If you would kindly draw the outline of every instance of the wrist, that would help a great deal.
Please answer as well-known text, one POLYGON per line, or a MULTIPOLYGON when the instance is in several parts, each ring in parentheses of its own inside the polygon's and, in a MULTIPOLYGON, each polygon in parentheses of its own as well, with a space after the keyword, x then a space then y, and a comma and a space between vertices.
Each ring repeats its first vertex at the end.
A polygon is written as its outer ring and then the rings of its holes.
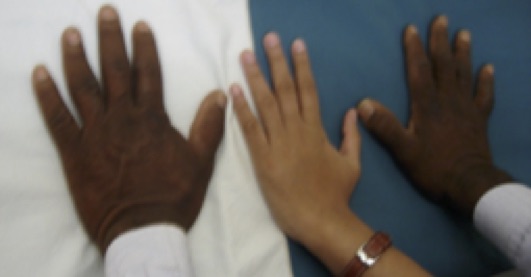
POLYGON ((340 274, 348 264, 359 247, 369 239, 374 232, 347 208, 346 210, 338 213, 317 223, 313 228, 309 228, 305 237, 300 242, 322 262, 336 276, 340 274))
POLYGON ((102 254, 104 255, 107 249, 112 242, 121 235, 135 229, 146 227, 151 225, 164 223, 171 224, 181 227, 183 227, 179 220, 176 217, 175 208, 170 205, 149 205, 145 206, 131 207, 108 220, 108 223, 103 225, 96 239, 96 242, 102 254))
POLYGON ((454 189, 449 195, 453 206, 463 214, 468 217, 472 217, 475 206, 484 194, 491 189, 503 183, 513 181, 512 177, 505 172, 499 169, 491 163, 479 163, 463 168, 462 172, 456 179, 454 189))

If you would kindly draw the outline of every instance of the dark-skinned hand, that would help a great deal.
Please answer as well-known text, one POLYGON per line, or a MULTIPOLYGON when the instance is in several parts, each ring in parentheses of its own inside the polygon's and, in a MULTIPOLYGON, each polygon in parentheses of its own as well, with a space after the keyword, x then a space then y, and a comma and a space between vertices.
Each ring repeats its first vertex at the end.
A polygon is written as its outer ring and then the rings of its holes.
POLYGON ((102 78, 101 87, 88 64, 78 30, 71 28, 65 30, 62 39, 64 69, 69 91, 82 122, 80 127, 65 105, 53 80, 43 66, 36 66, 33 76, 35 92, 48 128, 60 155, 70 191, 79 216, 87 232, 103 253, 114 238, 130 229, 156 223, 167 223, 179 225, 186 230, 192 226, 200 211, 213 168, 213 160, 223 132, 225 97, 221 92, 213 92, 205 98, 191 127, 189 139, 185 139, 171 124, 163 105, 162 78, 154 37, 147 24, 141 21, 135 25, 132 36, 133 52, 132 63, 128 60, 118 15, 112 7, 105 6, 99 12, 99 43, 102 78))
POLYGON ((493 107, 494 73, 492 65, 487 65, 482 68, 474 85, 470 53, 470 33, 464 29, 456 35, 453 50, 448 40, 447 17, 439 16, 432 23, 429 42, 430 59, 426 54, 416 28, 411 25, 405 30, 404 41, 410 96, 411 100, 409 122, 407 128, 403 127, 397 118, 386 108, 378 102, 368 99, 361 102, 359 106, 360 115, 367 127, 383 144, 389 148, 395 159, 411 179, 415 185, 436 201, 450 205, 470 217, 479 198, 489 189, 503 182, 510 181, 511 177, 496 167, 492 161, 487 134, 488 118, 493 107))

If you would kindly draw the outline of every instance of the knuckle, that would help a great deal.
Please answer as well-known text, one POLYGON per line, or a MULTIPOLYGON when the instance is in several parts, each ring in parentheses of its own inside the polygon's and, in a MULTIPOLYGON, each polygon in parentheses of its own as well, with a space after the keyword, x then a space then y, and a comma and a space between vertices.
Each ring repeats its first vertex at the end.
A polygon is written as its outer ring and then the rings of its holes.
POLYGON ((304 54, 299 54, 294 56, 296 59, 296 64, 301 68, 308 68, 310 67, 310 63, 306 55, 304 54))
POLYGON ((268 111, 271 110, 275 109, 277 105, 276 101, 272 95, 263 93, 265 94, 262 95, 257 98, 257 103, 261 109, 268 111))
POLYGON ((277 48, 272 49, 270 53, 270 59, 272 64, 275 65, 281 65, 285 63, 285 59, 281 48, 279 47, 275 47, 277 48))
POLYGON ((416 69, 420 72, 430 72, 431 70, 431 64, 428 59, 424 58, 423 59, 419 59, 415 64, 416 69))
POLYGON ((97 93, 95 92, 99 91, 99 84, 96 79, 91 76, 90 77, 86 77, 81 80, 77 88, 78 91, 82 93, 97 93))
POLYGON ((250 82, 251 83, 255 83, 262 80, 263 79, 260 71, 258 67, 252 66, 246 70, 246 74, 250 82))
POLYGON ((160 74, 159 66, 157 64, 150 62, 146 62, 139 65, 139 72, 140 74, 144 74, 150 77, 158 77, 160 74))
POLYGON ((301 88, 304 88, 302 92, 308 91, 314 93, 315 93, 316 87, 315 81, 311 73, 309 72, 305 72, 300 74, 300 78, 301 88))
POLYGON ((282 77, 276 84, 275 86, 277 91, 282 92, 290 92, 295 90, 295 87, 293 82, 290 77, 282 77))
POLYGON ((461 52, 461 54, 466 56, 470 55, 471 50, 470 48, 470 44, 468 43, 464 43, 462 42, 458 44, 459 52, 461 52))
POLYGON ((374 127, 375 128, 382 131, 387 131, 390 129, 391 125, 391 123, 388 117, 384 115, 376 113, 373 116, 371 119, 372 124, 374 127))
POLYGON ((315 104, 315 99, 317 95, 317 91, 311 86, 310 86, 301 89, 299 90, 300 94, 305 98, 301 101, 303 101, 303 104, 315 104), (308 103, 305 103, 306 102, 308 103))
POLYGON ((72 120, 70 113, 66 110, 61 109, 57 109, 52 112, 47 119, 48 127, 54 138, 55 142, 59 144, 61 147, 65 147, 71 143, 75 138, 72 133, 72 125, 75 124, 72 120))
POLYGON ((48 117, 48 124, 51 130, 55 133, 61 132, 66 129, 70 127, 71 122, 71 118, 69 112, 65 110, 61 109, 54 109, 48 117))
POLYGON ((372 126, 376 133, 378 133, 383 140, 387 143, 391 143, 396 142, 399 136, 399 131, 398 127, 394 121, 390 119, 388 115, 379 115, 375 114, 371 120, 372 126))
POLYGON ((110 64, 111 69, 112 67, 113 74, 115 74, 121 76, 127 76, 130 72, 130 68, 128 62, 120 58, 116 58, 118 59, 113 59, 110 64))
POLYGON ((247 118, 242 121, 242 129, 247 133, 252 133, 256 131, 259 127, 258 121, 255 120, 251 118, 247 118))
POLYGON ((451 69, 454 67, 454 57, 451 53, 451 52, 444 50, 436 50, 436 52, 434 54, 435 62, 441 66, 441 67, 451 69))
POLYGON ((426 59, 423 59, 416 62, 410 72, 410 75, 413 86, 414 86, 420 89, 424 89, 431 88, 432 82, 432 67, 430 62, 426 59))

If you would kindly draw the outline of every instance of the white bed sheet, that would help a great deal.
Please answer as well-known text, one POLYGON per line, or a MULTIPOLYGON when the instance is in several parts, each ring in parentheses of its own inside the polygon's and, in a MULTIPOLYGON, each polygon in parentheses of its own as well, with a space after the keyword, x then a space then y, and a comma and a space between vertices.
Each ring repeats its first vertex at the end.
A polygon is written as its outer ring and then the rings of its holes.
MULTIPOLYGON (((232 82, 244 82, 238 61, 240 50, 253 47, 246 0, 121 0, 106 2, 100 0, 1 0, 0 13, 0 123, 0 276, 103 276, 101 257, 87 238, 77 218, 69 196, 56 151, 41 119, 31 87, 30 77, 33 66, 38 63, 46 63, 64 95, 67 95, 61 67, 59 40, 62 30, 73 24, 81 29, 88 57, 95 72, 99 74, 97 46, 96 16, 100 6, 107 2, 117 6, 127 37, 135 21, 143 18, 149 22, 156 35, 163 70, 166 106, 174 125, 186 135, 200 101, 210 91, 217 88, 227 90, 232 82)), ((194 267, 198 276, 292 276, 286 241, 273 222, 262 198, 252 170, 247 150, 229 102, 226 118, 226 134, 218 153, 217 164, 201 215, 190 233, 189 240, 194 267)))

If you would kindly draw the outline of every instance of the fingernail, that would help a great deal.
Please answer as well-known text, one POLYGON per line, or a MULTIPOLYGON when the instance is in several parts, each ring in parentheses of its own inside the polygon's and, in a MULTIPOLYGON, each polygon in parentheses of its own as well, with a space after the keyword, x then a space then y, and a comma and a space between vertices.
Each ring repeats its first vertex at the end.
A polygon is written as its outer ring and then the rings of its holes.
POLYGON ((416 26, 412 25, 409 25, 406 30, 406 35, 408 39, 413 37, 417 35, 418 34, 418 30, 416 26))
POLYGON ((350 119, 351 123, 355 124, 357 121, 358 116, 357 111, 357 110, 353 108, 348 111, 349 114, 348 115, 350 119))
POLYGON ((232 84, 230 88, 230 92, 231 96, 235 99, 238 99, 242 97, 243 93, 242 89, 241 88, 238 84, 232 84))
POLYGON ((471 40, 471 33, 469 31, 465 30, 464 30, 459 33, 459 39, 465 42, 470 42, 471 40))
POLYGON ((272 33, 268 33, 264 38, 264 44, 266 48, 272 48, 280 44, 280 39, 277 33, 271 32, 272 33))
POLYGON ((224 93, 218 93, 218 95, 216 99, 216 101, 218 105, 220 108, 224 108, 226 105, 227 101, 226 97, 224 93))
POLYGON ((371 101, 372 100, 367 99, 363 99, 358 106, 358 110, 360 114, 360 115, 364 120, 368 120, 374 113, 374 107, 371 101))
POLYGON ((416 26, 414 25, 409 25, 408 28, 408 33, 413 34, 417 34, 418 32, 418 30, 416 26))
POLYGON ((244 64, 249 65, 253 64, 257 61, 256 60, 255 56, 253 52, 249 50, 245 50, 242 54, 242 60, 244 64))
POLYGON ((78 30, 74 28, 70 28, 65 31, 65 36, 67 44, 71 46, 75 46, 79 45, 81 41, 81 37, 78 30))
POLYGON ((135 29, 139 32, 146 33, 150 32, 150 28, 148 24, 144 21, 140 21, 136 24, 136 28, 135 29))
POLYGON ((292 46, 295 53, 301 53, 305 51, 306 50, 306 46, 304 40, 303 40, 299 38, 294 41, 292 46))
POLYGON ((46 68, 42 65, 39 65, 35 68, 34 73, 34 79, 39 82, 41 82, 45 81, 49 79, 49 74, 46 68))
POLYGON ((100 11, 100 18, 105 21, 111 21, 116 20, 118 16, 117 13, 113 7, 109 6, 104 6, 100 11))
POLYGON ((491 64, 487 64, 485 67, 485 71, 491 75, 493 75, 495 70, 494 71, 494 66, 491 64))
POLYGON ((448 24, 448 18, 444 15, 442 15, 437 18, 437 23, 443 25, 443 26, 447 26, 448 24))

